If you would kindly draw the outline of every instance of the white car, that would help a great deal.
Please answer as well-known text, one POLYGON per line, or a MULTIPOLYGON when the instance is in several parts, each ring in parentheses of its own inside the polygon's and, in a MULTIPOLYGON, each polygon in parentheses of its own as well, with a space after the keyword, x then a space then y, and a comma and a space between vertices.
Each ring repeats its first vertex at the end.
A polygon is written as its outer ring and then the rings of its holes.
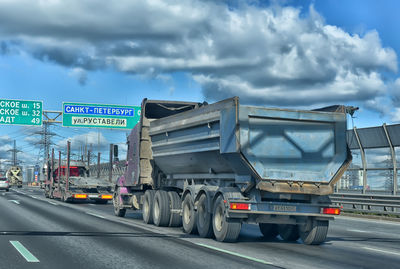
POLYGON ((0 179, 0 190, 3 189, 5 189, 8 193, 9 189, 9 183, 7 178, 3 177, 1 178, 0 179))

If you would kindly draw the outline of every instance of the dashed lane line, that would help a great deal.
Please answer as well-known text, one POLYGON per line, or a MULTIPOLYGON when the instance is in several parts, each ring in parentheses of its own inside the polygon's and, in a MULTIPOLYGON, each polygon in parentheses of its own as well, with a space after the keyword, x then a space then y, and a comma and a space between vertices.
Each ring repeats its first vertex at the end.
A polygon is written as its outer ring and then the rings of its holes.
POLYGON ((353 229, 348 229, 346 230, 350 232, 363 233, 370 233, 367 231, 353 229))
POLYGON ((19 201, 15 200, 9 200, 9 201, 19 205, 21 203, 19 201))
POLYGON ((50 201, 46 201, 49 203, 53 205, 59 205, 57 203, 50 201))
POLYGON ((393 255, 400 256, 400 253, 399 252, 395 252, 386 250, 379 249, 367 247, 363 247, 363 249, 369 250, 371 251, 383 253, 393 255))
POLYGON ((100 218, 105 219, 107 218, 105 217, 104 216, 89 212, 85 212, 86 214, 100 218))
POLYGON ((260 259, 252 257, 234 252, 223 249, 208 245, 200 243, 195 243, 196 245, 211 249, 216 251, 225 253, 231 255, 235 256, 249 260, 260 263, 269 265, 273 265, 273 263, 260 259))
POLYGON ((24 257, 27 262, 41 262, 28 250, 18 241, 9 241, 18 252, 24 257))

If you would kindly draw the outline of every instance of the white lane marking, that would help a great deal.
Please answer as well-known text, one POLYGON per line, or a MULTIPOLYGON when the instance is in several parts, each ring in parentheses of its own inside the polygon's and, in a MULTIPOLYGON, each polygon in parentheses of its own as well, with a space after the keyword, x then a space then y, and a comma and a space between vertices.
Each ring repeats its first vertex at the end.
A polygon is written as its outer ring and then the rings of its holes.
POLYGON ((94 204, 89 204, 89 206, 94 206, 94 204))
POLYGON ((389 251, 385 250, 372 248, 368 247, 364 247, 362 248, 368 250, 372 251, 384 253, 394 255, 400 256, 400 253, 398 252, 389 251))
POLYGON ((46 201, 49 203, 53 205, 59 205, 57 203, 50 201, 46 201))
POLYGON ((396 222, 388 220, 379 220, 362 218, 343 216, 338 216, 334 218, 337 220, 347 220, 357 222, 378 223, 376 224, 392 225, 399 226, 400 224, 400 222, 396 222))
POLYGON ((31 198, 37 199, 39 198, 32 195, 29 195, 31 198))
POLYGON ((106 219, 105 217, 94 213, 86 212, 85 211, 86 214, 94 216, 99 218, 106 219))
POLYGON ((263 260, 245 255, 234 252, 233 252, 226 250, 222 249, 212 246, 200 243, 194 243, 197 245, 214 250, 220 252, 221 252, 235 256, 250 260, 256 262, 269 265, 273 265, 273 263, 263 260))
POLYGON ((346 230, 350 232, 363 233, 370 233, 367 231, 353 229, 348 229, 346 230))
POLYGON ((18 241, 9 241, 18 252, 24 257, 27 262, 39 262, 39 260, 28 250, 18 241))
POLYGON ((5 193, 1 194, 4 196, 7 194, 5 193))
POLYGON ((9 201, 19 205, 21 203, 19 201, 15 200, 9 200, 9 201))

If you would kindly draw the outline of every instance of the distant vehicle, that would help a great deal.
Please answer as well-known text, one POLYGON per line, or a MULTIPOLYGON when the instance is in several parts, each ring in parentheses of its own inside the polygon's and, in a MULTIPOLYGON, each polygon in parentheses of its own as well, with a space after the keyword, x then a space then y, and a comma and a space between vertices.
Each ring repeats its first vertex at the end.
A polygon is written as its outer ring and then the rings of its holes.
POLYGON ((0 180, 0 189, 2 190, 6 190, 8 193, 10 185, 9 184, 8 179, 5 177, 1 177, 0 180))
POLYGON ((10 186, 17 186, 18 188, 22 188, 23 180, 22 170, 21 167, 17 166, 11 166, 7 171, 6 176, 9 182, 10 186))
POLYGON ((202 237, 214 237, 221 242, 233 242, 237 240, 243 223, 257 223, 266 239, 278 236, 287 241, 295 241, 301 237, 305 244, 320 244, 325 241, 328 230, 329 220, 340 213, 340 209, 332 205, 328 195, 333 192, 335 183, 339 180, 351 162, 351 155, 346 142, 346 114, 353 107, 335 106, 312 110, 280 109, 241 105, 236 97, 212 104, 149 100, 143 99, 140 120, 128 136, 127 167, 125 174, 117 180, 113 197, 114 211, 117 216, 123 217, 128 209, 142 210, 144 222, 158 226, 182 226, 185 233, 197 233, 202 237))
POLYGON ((66 176, 67 166, 65 161, 60 167, 56 161, 52 172, 50 164, 48 177, 46 171, 46 178, 44 184, 44 192, 46 198, 58 198, 65 202, 80 200, 95 201, 96 203, 105 204, 112 199, 112 184, 105 179, 88 176, 88 170, 84 162, 80 161, 71 161, 69 168, 69 177, 66 176))

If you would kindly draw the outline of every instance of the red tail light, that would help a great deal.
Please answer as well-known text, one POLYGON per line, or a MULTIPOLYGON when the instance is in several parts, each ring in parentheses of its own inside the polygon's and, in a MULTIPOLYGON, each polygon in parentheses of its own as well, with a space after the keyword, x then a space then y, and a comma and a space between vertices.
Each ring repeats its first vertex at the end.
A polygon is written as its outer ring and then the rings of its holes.
POLYGON ((87 194, 74 194, 73 197, 77 199, 87 199, 87 194))
POLYGON ((230 203, 230 209, 235 210, 250 210, 251 208, 250 204, 246 203, 230 203))
POLYGON ((340 215, 340 208, 323 208, 323 214, 338 215, 340 215))
POLYGON ((8 184, 10 182, 6 181, 4 182, 8 184))

